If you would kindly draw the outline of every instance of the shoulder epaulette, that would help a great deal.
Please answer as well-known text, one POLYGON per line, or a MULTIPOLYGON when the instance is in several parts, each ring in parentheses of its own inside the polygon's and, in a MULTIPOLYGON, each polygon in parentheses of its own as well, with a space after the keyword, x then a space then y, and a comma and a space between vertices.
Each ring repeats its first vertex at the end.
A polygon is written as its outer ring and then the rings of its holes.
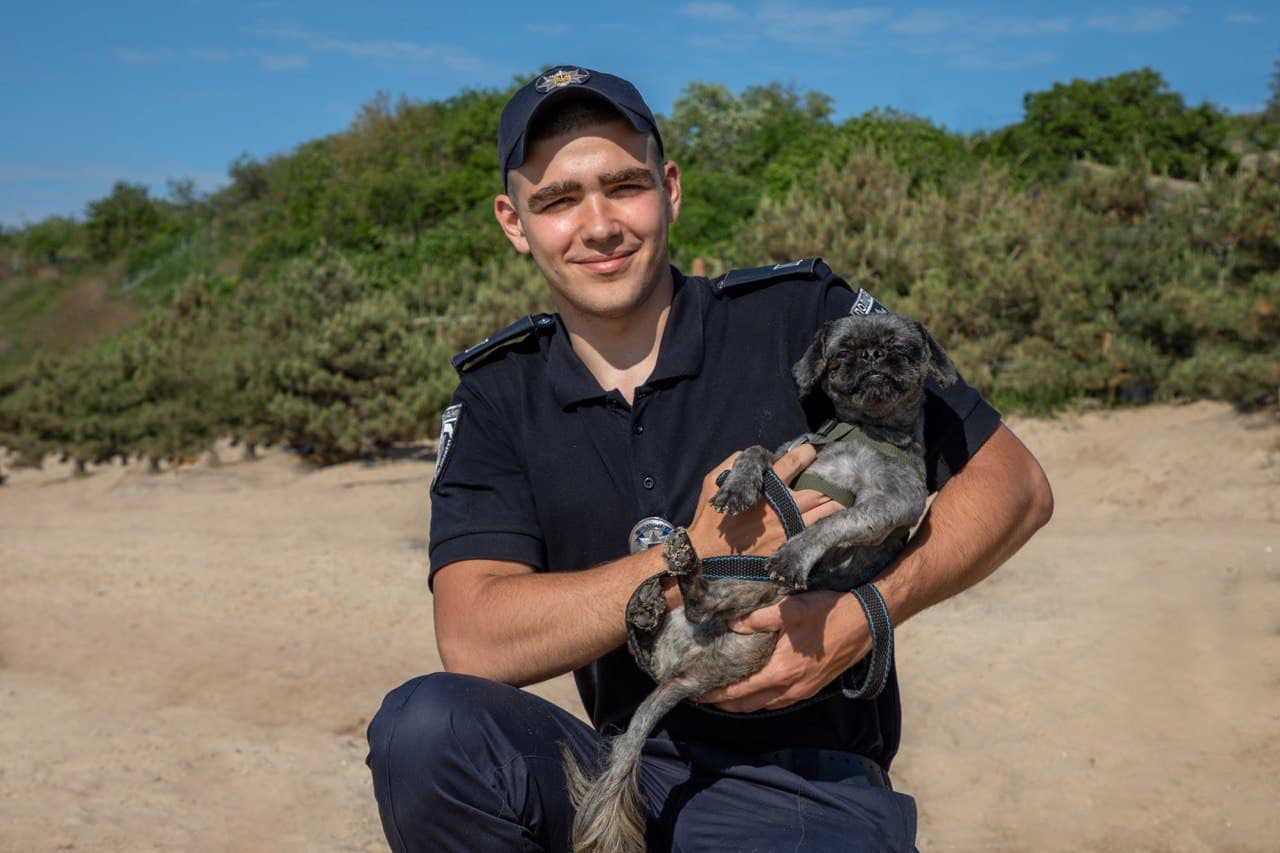
POLYGON ((553 314, 539 313, 522 318, 500 331, 495 333, 451 358, 451 363, 456 371, 461 374, 479 359, 501 347, 525 339, 530 335, 550 332, 554 328, 555 320, 553 314))
POLYGON ((711 280, 711 288, 717 295, 749 286, 792 278, 818 278, 821 274, 818 269, 822 261, 817 257, 799 259, 794 261, 759 267, 733 270, 711 280))

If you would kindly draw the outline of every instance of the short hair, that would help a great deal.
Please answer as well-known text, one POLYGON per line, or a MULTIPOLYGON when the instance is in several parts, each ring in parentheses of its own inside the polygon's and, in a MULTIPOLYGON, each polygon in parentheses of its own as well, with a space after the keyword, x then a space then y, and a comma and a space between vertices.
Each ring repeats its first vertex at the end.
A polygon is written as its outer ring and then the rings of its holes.
MULTIPOLYGON (((529 151, 538 142, 544 139, 562 135, 596 125, 620 121, 630 124, 624 114, 602 97, 584 93, 581 97, 566 98, 551 104, 537 114, 530 123, 526 133, 525 152, 529 151)), ((645 134, 655 141, 654 133, 645 134)))

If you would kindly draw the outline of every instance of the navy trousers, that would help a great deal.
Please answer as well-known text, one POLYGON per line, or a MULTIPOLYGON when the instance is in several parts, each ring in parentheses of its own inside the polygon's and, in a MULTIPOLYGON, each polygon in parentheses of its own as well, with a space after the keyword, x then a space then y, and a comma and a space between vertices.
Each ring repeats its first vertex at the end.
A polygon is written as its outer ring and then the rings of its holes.
MULTIPOLYGON (((414 679, 390 692, 368 728, 369 765, 385 834, 394 851, 568 851, 573 809, 567 796, 558 744, 566 744, 584 766, 596 766, 604 746, 595 730, 553 704, 511 686, 469 676, 440 673, 414 679)), ((914 799, 855 779, 839 782, 814 782, 748 755, 651 737, 646 746, 639 783, 647 805, 647 842, 650 851, 912 851, 916 826, 914 799)))

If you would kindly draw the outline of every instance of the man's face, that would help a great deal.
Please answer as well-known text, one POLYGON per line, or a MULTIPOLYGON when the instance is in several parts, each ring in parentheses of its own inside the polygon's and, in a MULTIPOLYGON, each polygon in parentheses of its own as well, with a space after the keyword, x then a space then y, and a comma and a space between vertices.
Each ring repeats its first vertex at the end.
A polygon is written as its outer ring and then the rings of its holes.
POLYGON ((650 300, 669 276, 667 232, 678 213, 680 198, 679 170, 673 162, 659 164, 656 143, 620 119, 540 140, 531 149, 524 164, 508 173, 508 194, 495 198, 495 213, 509 239, 518 251, 531 254, 549 283, 557 309, 569 319, 605 318, 622 320, 650 300))

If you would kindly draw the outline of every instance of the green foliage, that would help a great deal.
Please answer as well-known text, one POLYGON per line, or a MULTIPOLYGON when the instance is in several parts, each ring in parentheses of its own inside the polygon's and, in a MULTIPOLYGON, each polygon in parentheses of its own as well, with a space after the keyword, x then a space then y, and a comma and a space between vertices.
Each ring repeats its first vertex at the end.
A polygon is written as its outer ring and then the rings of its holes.
POLYGON ((673 231, 672 242, 681 256, 713 255, 729 229, 750 216, 762 193, 775 198, 782 197, 801 176, 809 177, 841 142, 837 128, 830 122, 831 108, 830 98, 814 91, 802 94, 780 84, 750 87, 737 96, 720 84, 691 83, 675 104, 671 117, 659 120, 667 156, 681 164, 685 194, 680 218, 673 231))
POLYGON ((1264 112, 1272 121, 1280 123, 1280 57, 1274 63, 1272 73, 1268 85, 1269 95, 1264 112))
MULTIPOLYGON (((828 97, 775 84, 732 92, 720 84, 691 83, 661 124, 668 155, 682 166, 684 202, 671 239, 677 264, 701 257, 723 270, 819 253, 854 284, 929 325, 972 382, 1003 406, 1043 411, 1084 396, 1107 404, 1204 395, 1247 405, 1276 403, 1280 375, 1280 164, 1263 155, 1280 141, 1280 124, 1265 116, 1224 116, 1209 107, 1188 108, 1154 71, 1144 70, 1093 82, 1077 81, 1027 95, 1024 121, 976 141, 906 114, 878 110, 835 123, 828 97), (1251 157, 1237 171, 1227 142, 1251 157)), ((510 91, 485 90, 425 104, 379 96, 363 108, 349 129, 260 162, 245 154, 230 165, 230 186, 203 199, 190 181, 171 182, 167 200, 151 198, 143 186, 121 183, 89 208, 85 223, 55 217, 0 236, 0 346, 10 346, 31 317, 53 311, 56 297, 85 275, 106 276, 148 313, 142 324, 113 341, 65 355, 24 352, 0 372, 0 441, 29 465, 60 452, 84 465, 118 456, 183 461, 228 435, 249 445, 286 444, 327 461, 382 454, 393 444, 432 434, 455 381, 447 357, 522 316, 549 307, 545 283, 530 259, 514 255, 492 218, 492 195, 500 189, 493 150, 498 114, 510 91)))
POLYGON ((36 264, 58 264, 67 262, 84 252, 86 235, 84 228, 72 218, 59 216, 50 216, 21 230, 14 235, 12 242, 24 261, 36 264))
POLYGON ((948 187, 911 192, 911 177, 873 152, 856 152, 842 168, 823 166, 818 176, 832 191, 822 198, 795 191, 781 204, 764 199, 754 222, 740 232, 732 251, 747 262, 822 253, 834 268, 896 309, 921 319, 949 350, 968 379, 1008 406, 1046 410, 1083 394, 1109 402, 1138 402, 1174 396, 1213 397, 1248 405, 1277 400, 1280 341, 1277 234, 1280 217, 1280 165, 1253 175, 1217 176, 1203 193, 1159 196, 1144 173, 1086 170, 1075 174, 1059 193, 1023 194, 1010 172, 986 167, 948 187))
POLYGON ((1157 174, 1194 179, 1206 167, 1235 162, 1226 145, 1227 124, 1221 113, 1209 106, 1187 107, 1180 95, 1169 91, 1162 76, 1148 68, 1094 81, 1075 80, 1066 84, 1056 84, 1048 91, 1027 94, 1024 98, 1025 120, 995 133, 981 145, 982 150, 1010 165, 1018 175, 1040 182, 1058 180, 1072 161, 1085 159, 1116 166, 1139 166, 1157 174))
POLYGON ((375 296, 346 307, 322 322, 314 334, 302 340, 300 351, 282 361, 277 369, 279 391, 270 403, 270 413, 294 445, 304 447, 311 455, 331 460, 373 455, 387 450, 394 442, 416 439, 429 431, 432 422, 447 401, 453 385, 442 376, 438 366, 450 355, 435 335, 416 329, 406 308, 389 296, 375 296))
POLYGON ((88 248, 92 255, 99 260, 110 260, 126 249, 142 243, 169 224, 165 213, 143 185, 120 181, 115 184, 110 196, 88 203, 86 227, 88 248))

